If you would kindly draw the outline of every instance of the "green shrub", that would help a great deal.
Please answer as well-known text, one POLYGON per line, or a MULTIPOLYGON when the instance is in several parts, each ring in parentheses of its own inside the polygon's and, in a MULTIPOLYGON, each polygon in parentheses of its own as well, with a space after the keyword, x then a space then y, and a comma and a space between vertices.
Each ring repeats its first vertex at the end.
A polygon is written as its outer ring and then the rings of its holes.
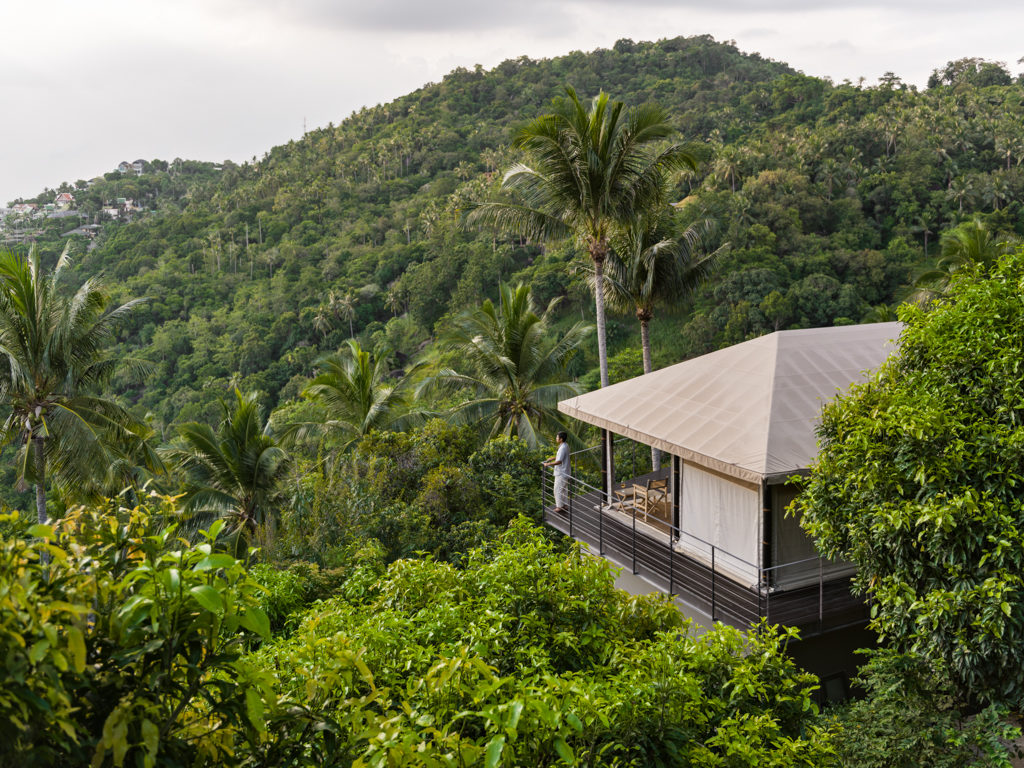
POLYGON ((817 680, 795 668, 782 649, 790 636, 762 627, 745 634, 723 626, 698 637, 663 597, 632 597, 613 588, 614 571, 607 561, 556 548, 539 530, 521 518, 496 540, 468 552, 461 567, 429 559, 394 561, 370 592, 318 603, 291 636, 266 645, 253 655, 254 666, 278 665, 283 695, 306 703, 301 717, 290 723, 278 722, 270 737, 283 755, 302 737, 310 755, 331 765, 543 766, 566 765, 617 766, 834 766, 830 728, 821 726, 811 699, 817 680))
POLYGON ((264 589, 260 601, 260 606, 269 619, 272 632, 278 633, 285 627, 289 616, 308 605, 306 583, 300 575, 290 570, 263 563, 253 566, 250 570, 250 574, 264 589))
POLYGON ((866 697, 839 708, 834 714, 841 726, 836 745, 842 764, 859 768, 995 768, 1010 768, 1011 751, 1008 741, 1020 735, 1020 728, 1010 728, 1006 721, 1006 712, 992 705, 972 716, 959 707, 951 683, 926 660, 885 650, 873 653, 856 682, 868 692, 866 697))
POLYGON ((257 741, 265 728, 264 709, 276 701, 261 675, 241 658, 250 637, 269 637, 269 621, 259 606, 259 587, 238 560, 213 548, 222 523, 216 523, 195 546, 176 536, 175 527, 159 523, 173 514, 172 500, 157 500, 129 511, 112 504, 100 509, 75 508, 53 526, 27 526, 12 516, 5 517, 14 530, 0 541, 0 660, 4 682, 0 692, 0 764, 79 766, 237 764, 236 744, 257 741))

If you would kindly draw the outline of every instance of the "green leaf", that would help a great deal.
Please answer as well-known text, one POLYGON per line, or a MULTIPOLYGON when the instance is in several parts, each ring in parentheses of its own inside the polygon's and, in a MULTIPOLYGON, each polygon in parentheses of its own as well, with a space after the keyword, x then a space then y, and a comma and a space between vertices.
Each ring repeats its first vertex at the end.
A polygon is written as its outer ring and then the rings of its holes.
POLYGON ((71 625, 67 627, 68 648, 71 652, 73 669, 80 675, 85 669, 86 655, 86 648, 83 633, 77 626, 71 625))
POLYGON ((45 638, 36 642, 30 649, 28 654, 29 658, 32 663, 38 663, 45 655, 50 646, 49 642, 45 638))
POLYGON ((244 628, 266 639, 269 638, 271 633, 269 620, 265 612, 261 609, 255 606, 249 606, 238 618, 240 624, 244 628))
POLYGON ((199 605, 205 609, 211 612, 220 614, 224 609, 223 599, 216 589, 209 585, 199 585, 191 588, 189 591, 199 605))
POLYGON ((224 519, 218 519, 212 523, 208 531, 204 533, 208 540, 212 541, 216 539, 219 534, 224 527, 225 523, 224 519))
POLYGON ((158 753, 159 747, 159 730, 156 724, 147 718, 142 721, 141 728, 142 741, 147 753, 147 764, 155 763, 155 759, 158 753))
POLYGON ((505 735, 496 735, 489 743, 486 749, 485 760, 485 768, 495 768, 499 763, 506 739, 505 735))
POLYGON ((261 732, 265 730, 264 713, 264 704, 258 692, 255 688, 250 687, 246 689, 245 693, 246 705, 246 711, 249 721, 256 730, 261 732))
POLYGON ((562 737, 556 735, 553 745, 560 758, 568 765, 575 765, 575 758, 572 750, 562 737))
POLYGON ((1008 602, 1001 602, 1001 609, 1006 616, 1011 616, 1012 611, 1010 606, 1008 602))
POLYGON ((27 531, 28 535, 37 538, 53 538, 54 534, 54 530, 52 526, 43 524, 39 524, 37 523, 28 528, 27 531))
POLYGON ((517 700, 510 705, 510 713, 507 725, 508 729, 515 729, 521 717, 524 707, 523 701, 517 700))
POLYGON ((235 558, 226 554, 212 554, 206 556, 193 567, 193 571, 199 571, 214 570, 224 568, 229 568, 237 562, 235 558))

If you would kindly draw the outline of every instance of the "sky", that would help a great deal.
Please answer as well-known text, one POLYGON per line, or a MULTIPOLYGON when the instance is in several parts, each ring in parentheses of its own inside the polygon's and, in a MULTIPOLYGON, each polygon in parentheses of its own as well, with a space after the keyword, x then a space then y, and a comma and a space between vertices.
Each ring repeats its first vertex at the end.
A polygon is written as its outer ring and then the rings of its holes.
POLYGON ((888 70, 922 88, 932 70, 958 57, 975 56, 1006 63, 1012 74, 1022 71, 1024 6, 1019 0, 707 0, 516 0, 152 0, 0 0, 0 204, 112 170, 123 160, 161 158, 244 162, 328 122, 338 123, 360 107, 384 103, 440 78, 456 67, 491 66, 515 57, 550 58, 572 51, 611 47, 618 39, 648 40, 705 34, 790 65, 808 75, 873 84, 888 70))

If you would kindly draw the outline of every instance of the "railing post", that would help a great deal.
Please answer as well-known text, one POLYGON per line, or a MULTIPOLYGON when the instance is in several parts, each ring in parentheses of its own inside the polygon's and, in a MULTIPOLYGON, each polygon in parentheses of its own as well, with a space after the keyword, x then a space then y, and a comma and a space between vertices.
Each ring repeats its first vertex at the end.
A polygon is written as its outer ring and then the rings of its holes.
POLYGON ((609 478, 608 467, 609 469, 609 437, 610 433, 606 430, 601 430, 601 437, 601 503, 611 503, 610 489, 614 483, 614 478, 609 478))
POLYGON ((716 596, 716 581, 715 558, 715 546, 712 544, 711 551, 711 619, 713 623, 715 620, 716 596))
POLYGON ((631 547, 632 553, 632 572, 635 576, 637 572, 636 563, 636 512, 634 511, 632 515, 632 543, 631 547))
POLYGON ((571 477, 565 479, 568 486, 567 490, 568 500, 569 536, 573 538, 573 506, 572 479, 571 477))
POLYGON ((672 528, 670 523, 668 531, 669 564, 669 595, 672 596, 675 594, 674 589, 674 548, 672 542, 672 528))
POLYGON ((603 539, 603 510, 604 504, 602 503, 600 498, 598 498, 597 510, 599 530, 599 555, 604 556, 603 539))
POLYGON ((824 632, 823 621, 823 558, 819 557, 819 604, 818 608, 819 630, 819 634, 824 632))

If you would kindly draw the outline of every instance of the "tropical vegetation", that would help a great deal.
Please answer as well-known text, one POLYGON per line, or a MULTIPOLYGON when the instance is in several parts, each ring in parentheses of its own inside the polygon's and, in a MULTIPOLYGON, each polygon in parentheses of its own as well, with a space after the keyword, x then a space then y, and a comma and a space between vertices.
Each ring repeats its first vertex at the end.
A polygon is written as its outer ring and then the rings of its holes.
POLYGON ((192 528, 207 528, 214 519, 224 519, 228 524, 227 531, 235 535, 238 542, 253 538, 273 521, 280 499, 280 486, 289 468, 289 456, 277 443, 262 412, 256 393, 243 394, 235 389, 233 403, 222 401, 222 418, 216 431, 207 424, 192 422, 178 426, 178 441, 162 451, 164 461, 183 477, 182 511, 192 528))
POLYGON ((135 444, 146 430, 129 411, 103 394, 101 388, 108 383, 119 367, 131 361, 120 360, 106 347, 117 329, 138 302, 133 300, 108 311, 108 297, 94 281, 88 279, 70 297, 60 292, 58 282, 70 262, 66 247, 49 276, 42 270, 36 249, 25 256, 8 251, 0 252, 0 399, 8 410, 0 432, 0 441, 18 446, 16 481, 34 484, 38 522, 47 523, 46 488, 48 479, 58 488, 83 498, 109 489, 107 469, 116 463, 117 447, 135 444))
POLYGON ((477 425, 489 439, 499 435, 516 435, 532 449, 539 448, 543 440, 550 441, 556 431, 568 428, 556 407, 558 401, 581 393, 582 389, 567 373, 567 365, 577 353, 590 329, 584 322, 577 322, 563 334, 554 337, 549 331, 557 298, 538 316, 529 286, 504 284, 499 287, 499 303, 496 307, 488 298, 480 307, 456 318, 439 341, 454 366, 441 368, 426 382, 427 386, 452 388, 466 392, 452 409, 452 416, 457 422, 477 425))
POLYGON ((0 515, 0 761, 44 765, 674 765, 717 766, 948 765, 1009 766, 1007 708, 1021 707, 1021 522, 1016 511, 1020 265, 1024 84, 995 62, 951 61, 922 92, 887 74, 877 86, 829 83, 703 37, 641 43, 621 39, 612 50, 463 71, 241 164, 152 163, 141 177, 117 174, 68 186, 101 229, 89 245, 48 219, 15 221, 15 239, 36 238, 35 252, 0 256, 0 385, 8 442, 4 498, 37 511, 0 515), (786 655, 795 633, 779 627, 693 629, 663 598, 630 597, 613 588, 615 570, 541 522, 540 450, 565 423, 553 406, 565 396, 773 330, 882 319, 915 290, 921 303, 898 310, 907 327, 900 353, 869 383, 825 412, 822 455, 798 507, 826 553, 855 560, 886 646, 862 668, 863 700, 821 712, 819 683, 786 655), (141 204, 112 221, 101 210, 111 196, 141 204), (154 369, 146 381, 131 375, 136 354, 154 369), (18 496, 17 481, 36 484, 35 499, 18 496))
POLYGON ((1019 502, 1021 411, 1024 378, 1019 359, 1024 337, 1024 312, 1019 297, 1024 279, 1024 251, 1000 260, 982 280, 963 273, 954 274, 945 299, 928 308, 906 304, 899 313, 904 325, 899 350, 872 379, 826 407, 821 427, 821 452, 797 508, 825 554, 857 562, 859 583, 873 598, 873 624, 887 642, 930 661, 950 679, 965 700, 1019 707, 1024 700, 1024 520, 1019 502))

